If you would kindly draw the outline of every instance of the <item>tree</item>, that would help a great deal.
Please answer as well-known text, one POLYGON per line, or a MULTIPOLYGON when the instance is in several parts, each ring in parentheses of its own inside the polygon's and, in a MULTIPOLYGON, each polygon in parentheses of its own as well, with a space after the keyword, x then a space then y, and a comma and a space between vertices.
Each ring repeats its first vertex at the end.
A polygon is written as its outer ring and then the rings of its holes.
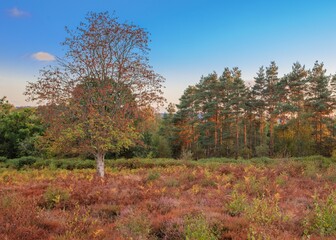
POLYGON ((200 120, 200 137, 199 139, 201 144, 205 149, 206 155, 213 155, 217 153, 219 144, 220 127, 219 110, 219 102, 220 96, 218 91, 219 89, 219 82, 217 74, 215 72, 205 77, 202 78, 197 86, 198 90, 195 95, 196 100, 196 104, 198 107, 202 116, 200 120))
POLYGON ((312 119, 314 127, 314 134, 316 149, 320 154, 329 155, 332 149, 325 149, 325 144, 328 136, 331 136, 330 131, 327 127, 327 123, 329 115, 333 112, 334 101, 332 93, 330 89, 331 77, 326 75, 326 69, 324 69, 323 63, 319 63, 316 61, 313 68, 309 73, 307 78, 308 84, 308 90, 307 105, 309 106, 309 110, 312 115, 312 119))
MULTIPOLYGON (((237 160, 239 153, 239 147, 240 149, 239 142, 240 124, 242 116, 243 115, 247 96, 247 89, 244 82, 241 78, 241 71, 236 67, 232 69, 232 73, 233 81, 229 88, 229 103, 233 117, 234 117, 235 127, 235 157, 237 160)), ((244 142, 244 147, 246 147, 246 139, 244 142)))
POLYGON ((39 118, 36 116, 34 108, 23 108, 17 109, 7 101, 5 97, 0 100, 0 156, 4 156, 8 158, 14 158, 22 156, 33 155, 36 153, 35 144, 36 140, 43 132, 43 127, 41 123, 39 118))
POLYGON ((265 71, 263 66, 262 65, 257 73, 257 77, 253 78, 255 79, 255 83, 252 88, 253 104, 254 109, 255 107, 259 126, 259 143, 258 145, 262 146, 266 145, 265 138, 264 130, 265 128, 265 111, 266 107, 265 103, 264 94, 266 82, 265 71))
POLYGON ((49 140, 54 150, 73 153, 84 152, 92 154, 96 160, 98 176, 104 177, 104 160, 107 152, 116 153, 133 145, 135 140, 139 138, 139 133, 136 128, 136 122, 139 117, 144 117, 146 110, 152 103, 162 103, 163 99, 161 89, 164 78, 153 71, 148 59, 148 32, 137 26, 125 23, 120 23, 116 17, 105 13, 89 13, 83 22, 74 30, 67 29, 68 36, 63 44, 66 50, 65 57, 57 60, 57 66, 42 70, 38 82, 29 82, 25 93, 31 100, 35 100, 42 105, 39 109, 44 121, 49 125, 46 136, 49 140))
POLYGON ((197 142, 199 138, 199 134, 197 130, 199 118, 199 115, 197 111, 198 106, 195 101, 195 97, 197 94, 198 89, 194 86, 189 86, 184 92, 180 99, 180 104, 176 105, 177 111, 174 116, 173 121, 175 128, 177 132, 177 138, 174 145, 179 145, 177 152, 181 153, 183 151, 191 151, 194 146, 197 142))
POLYGON ((270 140, 269 147, 270 151, 269 152, 270 156, 274 156, 274 126, 276 123, 277 117, 276 113, 276 109, 279 99, 278 101, 279 96, 278 87, 279 80, 278 75, 278 68, 275 62, 273 60, 270 64, 270 66, 266 68, 266 79, 265 83, 264 96, 267 108, 268 115, 269 119, 269 136, 270 140))

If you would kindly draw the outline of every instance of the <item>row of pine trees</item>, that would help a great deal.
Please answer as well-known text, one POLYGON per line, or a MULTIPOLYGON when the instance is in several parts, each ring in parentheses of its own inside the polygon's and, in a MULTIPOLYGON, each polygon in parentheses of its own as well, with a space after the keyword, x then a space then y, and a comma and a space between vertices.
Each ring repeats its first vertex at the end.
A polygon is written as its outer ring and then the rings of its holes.
POLYGON ((334 112, 336 100, 336 76, 327 75, 323 63, 315 62, 313 68, 308 70, 298 62, 293 64, 291 72, 279 78, 278 67, 274 61, 267 67, 261 67, 257 73, 252 87, 247 86, 241 76, 241 72, 237 67, 230 69, 226 67, 222 75, 212 73, 202 78, 198 84, 187 88, 181 98, 176 110, 171 103, 168 108, 168 112, 163 118, 163 122, 159 134, 165 138, 171 147, 173 155, 176 157, 186 152, 192 153, 194 158, 215 157, 242 157, 247 158, 261 156, 282 157, 314 155, 318 154, 330 156, 336 145, 334 112))

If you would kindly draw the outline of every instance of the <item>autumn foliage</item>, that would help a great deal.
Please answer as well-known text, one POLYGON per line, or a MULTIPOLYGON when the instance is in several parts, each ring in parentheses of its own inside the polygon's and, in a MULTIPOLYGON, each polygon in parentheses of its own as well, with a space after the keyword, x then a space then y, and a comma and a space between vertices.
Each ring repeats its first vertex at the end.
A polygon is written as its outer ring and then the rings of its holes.
POLYGON ((154 72, 148 62, 148 33, 143 29, 137 26, 119 22, 117 18, 106 13, 89 13, 84 22, 80 23, 79 27, 73 30, 67 29, 68 36, 63 44, 67 51, 64 57, 59 59, 57 66, 42 70, 38 81, 29 83, 26 89, 26 94, 30 100, 36 101, 40 104, 39 111, 44 121, 48 127, 46 131, 45 142, 54 152, 58 152, 74 154, 85 153, 91 154, 97 161, 97 171, 100 176, 104 176, 104 159, 107 152, 117 153, 132 146, 139 137, 139 130, 136 123, 153 104, 160 104, 163 100, 161 89, 163 80, 161 76, 154 72))
POLYGON ((93 176, 93 170, 51 170, 47 168, 42 170, 29 169, 21 171, 1 169, 0 178, 0 235, 1 239, 169 239, 300 239, 304 238, 317 239, 334 239, 336 235, 336 226, 335 222, 336 212, 335 191, 336 167, 332 160, 319 157, 311 157, 310 159, 286 160, 261 159, 237 163, 233 160, 218 159, 199 162, 180 162, 164 160, 121 160, 112 168, 108 168, 104 181, 93 176))

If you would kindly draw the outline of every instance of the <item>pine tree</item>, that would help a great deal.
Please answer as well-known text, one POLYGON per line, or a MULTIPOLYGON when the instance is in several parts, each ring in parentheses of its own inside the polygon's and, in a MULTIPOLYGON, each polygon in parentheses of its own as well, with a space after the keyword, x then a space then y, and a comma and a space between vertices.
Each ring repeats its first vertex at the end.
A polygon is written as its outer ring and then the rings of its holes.
POLYGON ((215 90, 218 84, 217 73, 212 73, 205 77, 202 77, 200 81, 196 86, 198 89, 196 97, 197 106, 199 107, 200 113, 201 115, 199 128, 200 134, 199 142, 206 152, 207 156, 214 153, 217 146, 218 140, 218 133, 217 129, 218 125, 218 102, 215 90))
POLYGON ((269 136, 270 140, 269 145, 269 152, 270 156, 274 156, 274 127, 276 123, 277 118, 276 111, 277 104, 279 100, 278 98, 278 94, 277 89, 279 81, 278 74, 278 68, 275 62, 273 61, 272 61, 269 67, 266 68, 266 79, 264 93, 264 97, 269 120, 269 136))
POLYGON ((199 135, 197 131, 198 120, 199 120, 195 98, 197 90, 196 86, 189 86, 184 92, 180 99, 180 103, 176 106, 178 110, 174 116, 174 120, 173 121, 175 126, 178 133, 178 140, 175 144, 180 146, 179 153, 183 150, 190 151, 195 143, 197 142, 199 135))
POLYGON ((233 127, 234 121, 231 107, 230 102, 230 96, 231 98, 230 90, 232 87, 234 79, 233 80, 232 72, 229 68, 225 68, 219 80, 219 89, 220 101, 221 113, 220 111, 221 125, 220 142, 222 155, 227 157, 231 157, 234 149, 234 132, 233 127))
POLYGON ((265 128, 265 119, 266 103, 264 97, 266 83, 266 79, 264 67, 262 65, 257 73, 257 76, 253 79, 255 79, 255 83, 252 88, 252 95, 253 99, 252 103, 255 110, 256 110, 257 120, 258 118, 259 132, 259 143, 255 145, 263 146, 266 145, 265 132, 264 134, 265 128))
POLYGON ((333 109, 333 100, 332 93, 330 90, 330 76, 327 76, 324 67, 323 63, 319 63, 316 61, 313 68, 309 73, 308 78, 308 94, 307 102, 311 112, 314 129, 314 135, 316 146, 316 150, 321 154, 327 155, 330 150, 325 149, 324 145, 325 141, 324 137, 331 135, 329 131, 326 127, 326 122, 333 109))
POLYGON ((236 67, 232 69, 231 74, 233 78, 233 82, 230 86, 229 93, 229 105, 231 106, 231 110, 234 118, 235 124, 235 158, 238 158, 240 149, 239 142, 240 129, 240 125, 242 121, 242 116, 243 116, 246 99, 247 91, 244 81, 241 78, 241 71, 236 67))

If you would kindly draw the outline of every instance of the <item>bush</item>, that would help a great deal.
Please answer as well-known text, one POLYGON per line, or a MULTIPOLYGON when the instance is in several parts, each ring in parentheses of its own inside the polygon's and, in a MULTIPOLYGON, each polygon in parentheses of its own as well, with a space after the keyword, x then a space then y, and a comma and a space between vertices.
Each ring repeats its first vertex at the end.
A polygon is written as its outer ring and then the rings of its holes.
POLYGON ((255 198, 252 203, 246 210, 247 215, 251 221, 258 223, 262 225, 266 225, 273 224, 277 222, 286 221, 287 217, 282 214, 280 210, 280 208, 278 204, 278 201, 274 201, 261 198, 255 198))
POLYGON ((160 173, 156 172, 150 172, 147 177, 146 182, 153 181, 159 178, 160 178, 160 173))
POLYGON ((241 156, 245 159, 250 159, 252 156, 252 150, 250 148, 246 147, 245 146, 242 150, 241 148, 240 155, 241 156))
POLYGON ((28 156, 27 157, 23 157, 9 160, 6 161, 8 167, 13 168, 17 170, 19 170, 23 168, 24 167, 29 167, 33 165, 38 159, 36 157, 32 157, 28 156))
POLYGON ((76 165, 76 169, 94 169, 96 168, 96 164, 95 161, 89 160, 78 160, 80 161, 76 162, 75 167, 76 165))
POLYGON ((0 163, 5 163, 7 160, 7 158, 2 156, 0 156, 0 163))
POLYGON ((336 191, 335 193, 330 194, 325 202, 318 201, 318 196, 314 196, 314 208, 312 212, 310 217, 309 217, 304 221, 305 229, 305 233, 306 235, 310 233, 315 233, 319 234, 323 236, 332 236, 336 235, 336 191))
POLYGON ((95 167, 95 162, 92 160, 71 159, 70 159, 43 159, 36 161, 32 166, 33 168, 40 169, 44 168, 57 169, 65 169, 69 170, 78 169, 94 169, 95 167))
POLYGON ((248 205, 247 204, 246 196, 242 194, 238 194, 238 192, 237 191, 233 191, 231 195, 231 200, 226 206, 227 212, 232 216, 237 216, 244 212, 248 205))
POLYGON ((51 165, 51 161, 53 160, 50 159, 40 159, 38 160, 31 166, 36 169, 41 169, 49 167, 51 165))
POLYGON ((261 145, 260 145, 255 148, 256 152, 256 156, 258 157, 262 157, 270 155, 269 154, 269 147, 265 144, 261 145))
POLYGON ((193 239, 202 240, 216 240, 217 238, 212 232, 210 227, 204 216, 200 215, 198 216, 190 216, 186 218, 185 223, 185 234, 186 240, 195 240, 193 239))
POLYGON ((49 187, 46 191, 43 196, 43 201, 42 199, 41 207, 43 207, 47 209, 53 209, 57 207, 64 209, 68 207, 69 207, 69 203, 70 195, 68 191, 62 189, 49 187))

